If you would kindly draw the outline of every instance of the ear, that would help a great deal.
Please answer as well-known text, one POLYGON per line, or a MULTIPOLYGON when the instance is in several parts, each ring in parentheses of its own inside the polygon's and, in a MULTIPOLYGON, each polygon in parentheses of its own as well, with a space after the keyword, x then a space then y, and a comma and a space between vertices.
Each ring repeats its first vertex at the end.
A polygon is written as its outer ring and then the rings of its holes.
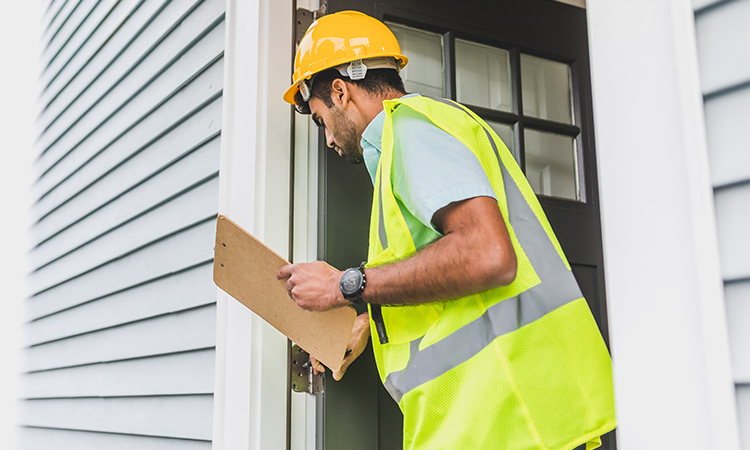
POLYGON ((333 103, 343 109, 346 107, 351 100, 351 88, 342 78, 337 78, 332 81, 332 85, 331 94, 333 103))

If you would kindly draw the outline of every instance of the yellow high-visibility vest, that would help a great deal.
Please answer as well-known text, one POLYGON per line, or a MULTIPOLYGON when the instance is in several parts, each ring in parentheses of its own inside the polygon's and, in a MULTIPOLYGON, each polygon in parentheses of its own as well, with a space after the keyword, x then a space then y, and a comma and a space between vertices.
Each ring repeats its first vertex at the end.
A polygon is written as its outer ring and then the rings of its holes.
POLYGON ((404 413, 404 449, 413 450, 569 450, 586 443, 587 450, 600 446, 600 436, 615 428, 615 419, 610 355, 559 244, 530 185, 505 145, 482 119, 455 102, 418 96, 384 101, 385 117, 380 158, 376 174, 370 228, 368 268, 407 258, 417 252, 393 192, 391 177, 394 144, 393 113, 397 108, 412 108, 470 148, 482 165, 496 195, 517 257, 517 277, 511 284, 454 300, 407 306, 371 308, 370 318, 382 316, 388 343, 380 343, 375 322, 371 320, 374 352, 381 380, 404 413))

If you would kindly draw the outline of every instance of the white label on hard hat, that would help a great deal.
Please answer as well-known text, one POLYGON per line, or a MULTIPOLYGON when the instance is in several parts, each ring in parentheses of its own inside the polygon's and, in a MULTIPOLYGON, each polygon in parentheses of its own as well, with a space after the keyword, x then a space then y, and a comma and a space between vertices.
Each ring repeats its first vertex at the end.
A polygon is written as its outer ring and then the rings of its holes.
POLYGON ((355 60, 351 62, 347 68, 347 73, 350 79, 357 80, 364 79, 367 71, 367 67, 361 59, 359 60, 355 60))

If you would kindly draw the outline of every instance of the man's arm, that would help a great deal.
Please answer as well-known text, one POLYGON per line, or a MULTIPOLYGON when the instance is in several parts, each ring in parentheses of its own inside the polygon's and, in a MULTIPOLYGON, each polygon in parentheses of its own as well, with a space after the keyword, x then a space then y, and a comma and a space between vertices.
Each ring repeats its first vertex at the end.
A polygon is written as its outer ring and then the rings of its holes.
MULTIPOLYGON (((516 258, 505 223, 495 199, 488 197, 476 197, 452 203, 438 210, 433 217, 433 223, 445 235, 411 257, 388 265, 366 269, 367 284, 362 299, 368 303, 386 305, 423 303, 457 298, 512 283, 516 274, 516 258)), ((287 265, 277 272, 277 279, 286 280, 285 285, 291 297, 303 308, 311 310, 325 310, 349 304, 340 292, 338 284, 341 272, 322 262, 287 265)))

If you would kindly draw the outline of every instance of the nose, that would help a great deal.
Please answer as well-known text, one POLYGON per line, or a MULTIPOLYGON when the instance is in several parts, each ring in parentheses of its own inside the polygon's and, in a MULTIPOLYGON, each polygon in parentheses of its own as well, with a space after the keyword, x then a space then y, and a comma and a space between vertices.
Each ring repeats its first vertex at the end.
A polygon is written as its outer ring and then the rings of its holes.
POLYGON ((334 148, 334 138, 331 132, 326 128, 325 127, 325 131, 326 143, 329 148, 334 148))

